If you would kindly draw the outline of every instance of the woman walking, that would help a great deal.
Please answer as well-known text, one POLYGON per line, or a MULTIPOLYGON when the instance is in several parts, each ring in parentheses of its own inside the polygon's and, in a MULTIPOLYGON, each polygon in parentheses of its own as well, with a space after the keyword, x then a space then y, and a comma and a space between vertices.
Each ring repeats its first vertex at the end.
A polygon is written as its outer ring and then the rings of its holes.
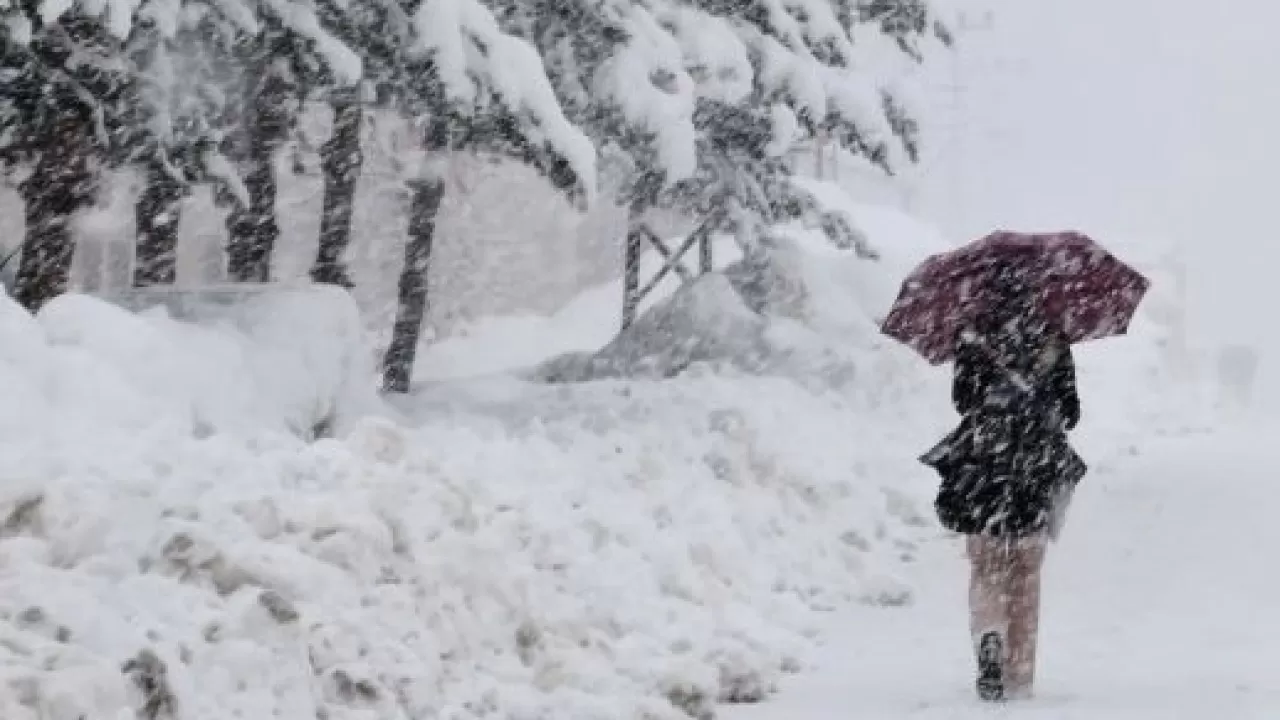
POLYGON ((942 476, 935 507, 942 525, 965 536, 971 567, 969 597, 979 696, 992 701, 1030 695, 1035 677, 1041 569, 1049 541, 1057 537, 1069 498, 1088 468, 1069 444, 1067 434, 1079 421, 1080 409, 1071 344, 1123 334, 1149 286, 1147 279, 1080 233, 1029 234, 997 232, 954 250, 929 257, 907 277, 881 331, 915 349, 932 364, 954 361, 953 403, 963 418, 958 427, 921 459, 942 476))
POLYGON ((1039 614, 1041 568, 1050 536, 1056 533, 1068 497, 1085 472, 1084 464, 1067 442, 1066 432, 1076 426, 1080 416, 1073 358, 1068 344, 1040 313, 1031 290, 1011 277, 1000 277, 992 310, 961 332, 956 353, 952 402, 963 418, 958 428, 923 459, 943 476, 935 508, 945 527, 965 535, 971 566, 970 596, 971 628, 978 665, 978 692, 984 700, 1029 696, 1033 686, 1039 614))

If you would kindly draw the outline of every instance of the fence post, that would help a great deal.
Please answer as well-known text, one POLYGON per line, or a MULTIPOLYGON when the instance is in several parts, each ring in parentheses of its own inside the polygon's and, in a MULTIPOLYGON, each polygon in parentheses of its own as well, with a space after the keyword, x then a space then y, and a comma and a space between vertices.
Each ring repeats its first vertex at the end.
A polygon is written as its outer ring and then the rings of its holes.
POLYGON ((710 230, 699 237, 699 274, 706 274, 712 272, 713 266, 713 248, 712 244, 713 232, 710 230))
POLYGON ((625 247, 622 322, 622 328, 627 329, 635 319, 639 303, 640 267, 642 244, 645 233, 644 226, 632 220, 628 225, 628 230, 625 247))

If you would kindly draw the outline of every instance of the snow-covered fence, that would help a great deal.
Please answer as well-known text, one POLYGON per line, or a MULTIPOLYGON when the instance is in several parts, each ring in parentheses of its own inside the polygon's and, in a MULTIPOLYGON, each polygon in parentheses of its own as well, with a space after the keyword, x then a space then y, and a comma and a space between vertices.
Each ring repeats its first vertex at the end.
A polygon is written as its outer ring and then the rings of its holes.
POLYGON ((622 325, 624 329, 630 326, 643 299, 657 287, 671 271, 676 272, 682 282, 691 282, 697 277, 709 273, 713 268, 712 236, 724 221, 726 215, 722 212, 712 212, 674 251, 646 225, 641 224, 631 229, 627 237, 626 247, 622 325), (641 258, 645 240, 663 256, 663 263, 646 284, 640 285, 641 258), (698 250, 698 270, 694 274, 684 263, 684 256, 696 246, 698 250))

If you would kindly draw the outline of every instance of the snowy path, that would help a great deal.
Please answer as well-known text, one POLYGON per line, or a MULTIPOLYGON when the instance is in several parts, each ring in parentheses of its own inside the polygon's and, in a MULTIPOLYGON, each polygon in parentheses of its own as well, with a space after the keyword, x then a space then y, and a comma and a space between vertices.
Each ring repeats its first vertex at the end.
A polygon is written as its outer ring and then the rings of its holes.
POLYGON ((1046 570, 1038 699, 997 708, 980 705, 972 696, 965 613, 965 568, 958 545, 943 541, 928 549, 915 567, 918 603, 905 609, 858 609, 834 618, 820 667, 788 681, 777 696, 761 706, 725 709, 727 720, 807 720, 1020 718, 1066 720, 1227 720, 1280 717, 1280 578, 1276 577, 1274 554, 1280 547, 1280 525, 1274 513, 1280 489, 1274 479, 1276 433, 1257 433, 1247 438, 1197 437, 1157 442, 1113 472, 1093 474, 1079 493, 1062 543, 1052 550, 1046 570))

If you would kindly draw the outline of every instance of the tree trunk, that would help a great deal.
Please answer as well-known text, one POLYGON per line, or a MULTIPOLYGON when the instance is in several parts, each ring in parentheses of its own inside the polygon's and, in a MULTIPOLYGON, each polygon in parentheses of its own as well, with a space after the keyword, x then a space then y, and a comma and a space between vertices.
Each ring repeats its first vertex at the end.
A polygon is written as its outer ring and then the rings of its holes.
POLYGON ((640 292, 640 274, 643 245, 647 230, 634 212, 629 215, 628 232, 625 240, 624 263, 623 302, 621 322, 623 330, 628 329, 635 319, 641 299, 640 292))
POLYGON ((23 182, 20 190, 25 202, 25 233, 14 294, 15 300, 34 313, 47 302, 68 289, 74 250, 71 222, 74 213, 92 200, 96 189, 92 157, 93 131, 89 119, 74 111, 61 113, 43 142, 39 159, 30 178, 23 182))
POLYGON ((652 234, 644 219, 647 212, 655 207, 664 182, 663 175, 648 170, 640 175, 631 189, 628 204, 628 229, 625 243, 623 265, 624 276, 621 327, 624 331, 635 321, 644 292, 640 284, 640 273, 645 239, 652 234))
POLYGON ((176 283, 178 234, 183 186, 160 156, 148 162, 146 170, 146 185, 135 207, 137 234, 133 283, 136 288, 154 285, 171 285, 176 283))
POLYGON ((310 275, 315 282, 335 284, 348 288, 353 286, 342 258, 350 242, 356 187, 363 161, 360 143, 362 111, 354 92, 334 99, 333 105, 334 115, 332 137, 321 148, 322 163, 325 180, 323 207, 317 257, 310 275))
MULTIPOLYGON (((228 278, 235 282, 269 282, 272 253, 280 232, 276 215, 277 183, 274 166, 274 154, 286 137, 293 120, 292 110, 289 106, 294 89, 292 81, 269 53, 264 52, 253 61, 253 80, 247 95, 243 138, 240 146, 244 185, 248 195, 248 206, 235 202, 227 220, 229 237, 228 254, 228 278)), ((265 48, 274 47, 272 39, 264 39, 260 44, 265 48)))
POLYGON ((435 177, 414 182, 409 231, 405 260, 399 284, 398 307, 392 337, 383 363, 383 388, 385 392, 405 393, 409 390, 417 347, 427 308, 427 279, 437 217, 445 191, 443 179, 435 177))
POLYGON ((255 133, 250 140, 249 156, 245 163, 247 170, 244 176, 244 184, 249 196, 249 206, 236 204, 228 215, 229 244, 228 249, 228 277, 235 282, 270 282, 270 259, 279 234, 279 227, 275 215, 275 204, 277 189, 271 145, 260 140, 255 133))

